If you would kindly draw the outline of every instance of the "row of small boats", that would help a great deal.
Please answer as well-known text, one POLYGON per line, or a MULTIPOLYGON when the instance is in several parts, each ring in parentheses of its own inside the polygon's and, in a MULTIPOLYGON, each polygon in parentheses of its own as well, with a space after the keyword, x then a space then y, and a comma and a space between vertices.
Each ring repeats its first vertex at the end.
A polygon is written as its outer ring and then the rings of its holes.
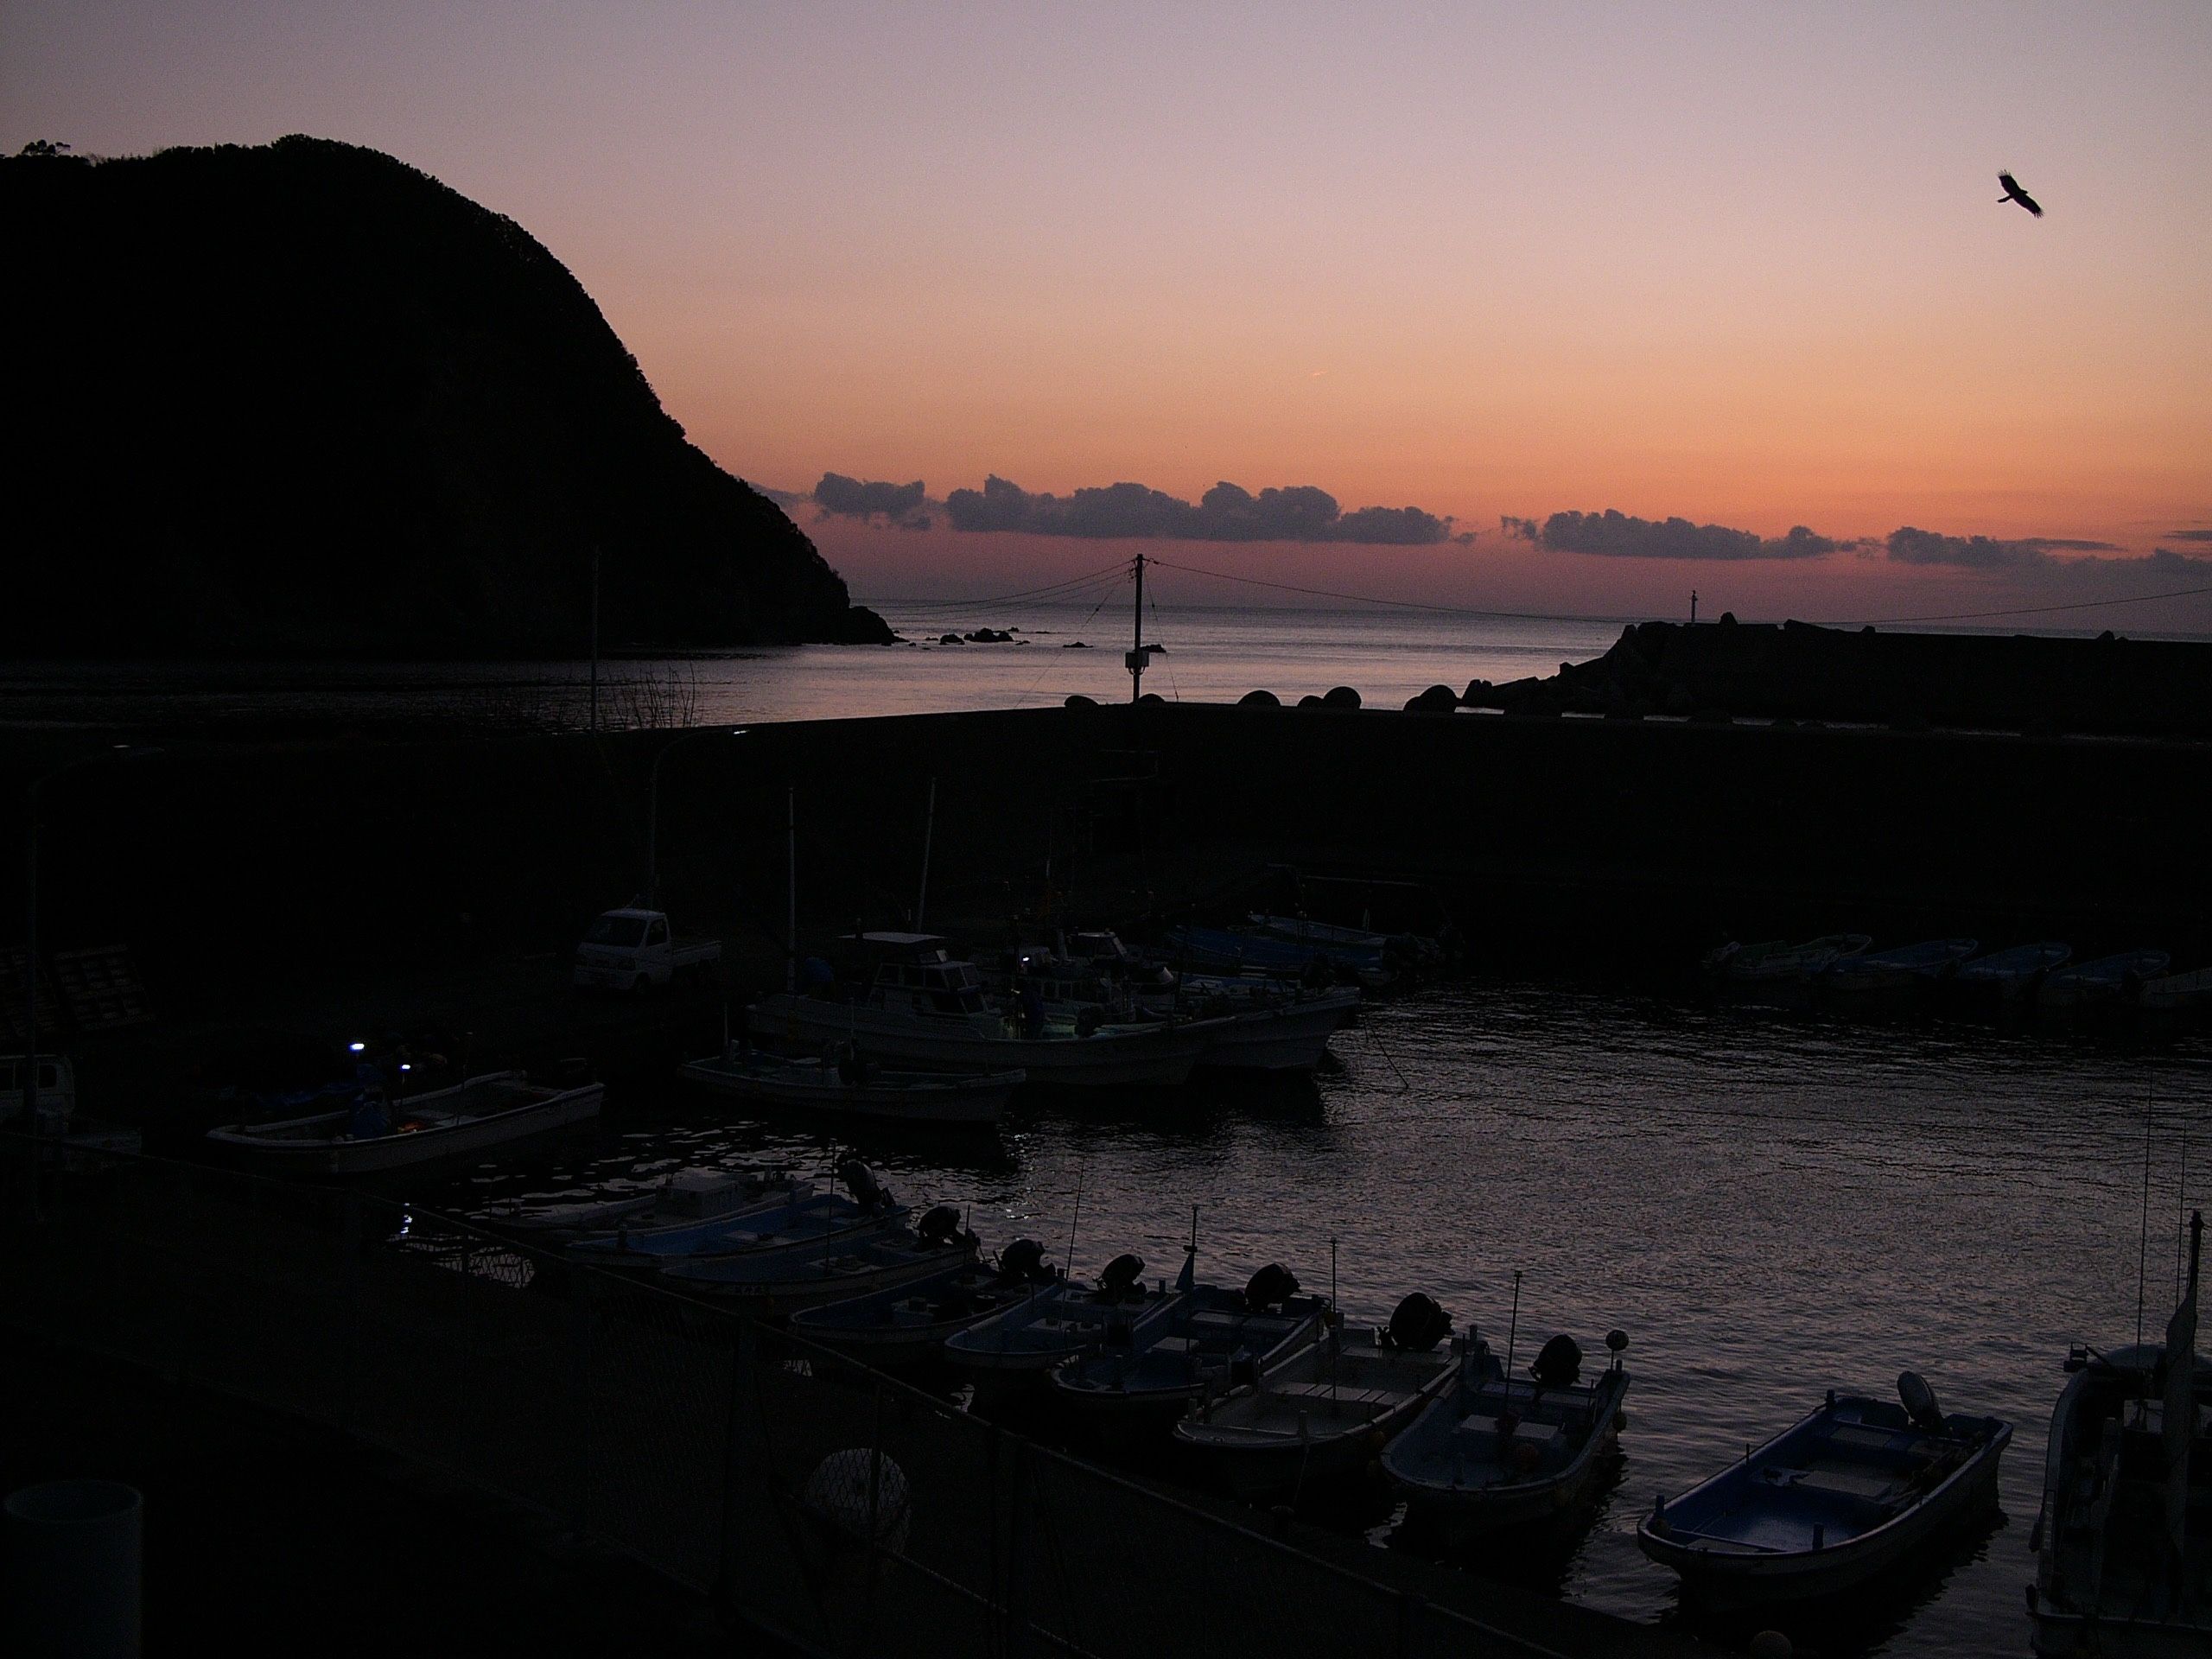
MULTIPOLYGON (((1278 1264, 1263 1268, 1242 1287, 1199 1281, 1193 1243, 1174 1280, 1148 1279, 1140 1256, 1118 1255, 1090 1282, 1074 1279, 1033 1240, 1016 1240, 992 1259, 948 1205, 914 1220, 849 1159, 840 1166, 850 1196, 792 1181, 776 1190, 728 1176, 679 1176, 652 1194, 538 1215, 529 1230, 596 1266, 658 1274, 661 1282, 736 1308, 880 1370, 952 1376, 969 1387, 980 1410, 1048 1409, 1077 1441, 1109 1450, 1166 1443, 1195 1476, 1254 1501, 1292 1502, 1380 1472, 1416 1518, 1457 1541, 1577 1527, 1586 1519, 1626 1421, 1625 1334, 1608 1333, 1606 1359, 1592 1372, 1572 1337, 1554 1335, 1519 1370, 1517 1329, 1509 1329, 1504 1353, 1471 1326, 1463 1333, 1427 1294, 1408 1294, 1383 1325, 1360 1329, 1278 1264)), ((1807 1417, 1684 1494, 1659 1502, 1638 1529, 1642 1548, 1714 1602, 1762 1605, 1827 1595, 1889 1573, 1936 1531, 1990 1505, 2011 1426, 1992 1416, 1942 1412, 1924 1381, 1906 1372, 1897 1402, 1834 1392, 1807 1417)))
POLYGON ((1941 1000, 1962 1011, 2024 1013, 2060 1017, 2120 1007, 2178 1020, 2212 1011, 2212 969, 2172 974, 2169 953, 2152 948, 2133 949, 2076 963, 2070 945, 2060 941, 2035 941, 1984 954, 1974 938, 1930 939, 1876 951, 1867 934, 1834 934, 1801 942, 1730 943, 1707 955, 1701 964, 1714 986, 1734 1000, 1786 1007, 1821 1007, 1841 1012, 1892 1008, 1941 1000))

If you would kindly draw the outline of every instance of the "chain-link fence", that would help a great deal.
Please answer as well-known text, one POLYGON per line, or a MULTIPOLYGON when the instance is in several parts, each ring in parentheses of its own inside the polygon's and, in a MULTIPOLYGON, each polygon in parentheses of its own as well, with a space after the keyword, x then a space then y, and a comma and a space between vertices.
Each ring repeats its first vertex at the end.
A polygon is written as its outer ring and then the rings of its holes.
POLYGON ((341 1430, 541 1509, 804 1646, 842 1654, 925 1642, 948 1655, 1145 1655, 1258 1650, 1284 1656, 1541 1655, 1547 1650, 1303 1553, 1121 1476, 1051 1450, 829 1351, 664 1290, 388 1198, 156 1160, 108 1156, 66 1165, 46 1146, 34 1215, 26 1140, 0 1135, 0 1205, 19 1224, 0 1264, 0 1319, 341 1430))

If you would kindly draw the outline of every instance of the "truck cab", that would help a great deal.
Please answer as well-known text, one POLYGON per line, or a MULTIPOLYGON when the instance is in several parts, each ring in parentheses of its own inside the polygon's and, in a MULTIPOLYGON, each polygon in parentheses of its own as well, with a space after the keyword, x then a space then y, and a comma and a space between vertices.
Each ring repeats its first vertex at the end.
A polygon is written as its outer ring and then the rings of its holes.
POLYGON ((719 942, 676 937, 664 912, 637 907, 625 907, 605 912, 591 925, 576 948, 571 982, 577 987, 634 993, 671 984, 679 974, 706 972, 721 958, 719 942))

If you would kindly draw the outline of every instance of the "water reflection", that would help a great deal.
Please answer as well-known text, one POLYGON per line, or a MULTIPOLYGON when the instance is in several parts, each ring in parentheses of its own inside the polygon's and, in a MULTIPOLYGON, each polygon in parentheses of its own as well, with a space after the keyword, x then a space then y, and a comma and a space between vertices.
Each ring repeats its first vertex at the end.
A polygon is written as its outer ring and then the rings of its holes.
MULTIPOLYGON (((1653 1491, 1681 1491, 1811 1409, 1828 1387, 1883 1393, 1901 1369, 1923 1370, 1952 1408, 1993 1412, 2016 1425, 1999 1490, 2010 1514, 2034 1514, 2046 1427, 2069 1342, 2107 1343, 2133 1330, 2148 1106, 2154 1263, 2171 1264, 2183 1134, 2202 1148, 2212 1109, 2212 1072, 2201 1044, 2153 1055, 1955 1024, 1872 1027, 1470 981, 1372 1007, 1338 1043, 1338 1067, 1290 1090, 1206 1084, 1153 1097, 1059 1098, 1023 1107, 995 1139, 889 1136, 808 1122, 723 1117, 670 1085, 612 1101, 598 1137, 470 1178, 452 1202, 496 1209, 633 1189, 682 1166, 784 1166, 818 1172, 849 1135, 906 1198, 962 1205, 993 1247, 1025 1232, 1089 1271, 1124 1249, 1173 1264, 1198 1208, 1200 1271, 1230 1283, 1280 1260, 1310 1286, 1325 1283, 1332 1236, 1347 1318, 1379 1322, 1409 1290, 1433 1294, 1459 1322, 1504 1332, 1515 1268, 1524 1273, 1520 1330, 1529 1352, 1554 1331, 1591 1343, 1615 1325, 1629 1332, 1635 1377, 1618 1491, 1565 1558, 1513 1570, 1573 1599, 1644 1620, 1680 1617, 1674 1579, 1640 1556, 1632 1527, 1653 1491)), ((1823 1653, 2012 1655, 2024 1646, 2021 1591, 2031 1565, 2018 1533, 1989 1534, 1841 1646, 1824 1634, 1823 1653)), ((1372 1511, 1353 1509, 1344 1524, 1376 1525, 1372 1511)))

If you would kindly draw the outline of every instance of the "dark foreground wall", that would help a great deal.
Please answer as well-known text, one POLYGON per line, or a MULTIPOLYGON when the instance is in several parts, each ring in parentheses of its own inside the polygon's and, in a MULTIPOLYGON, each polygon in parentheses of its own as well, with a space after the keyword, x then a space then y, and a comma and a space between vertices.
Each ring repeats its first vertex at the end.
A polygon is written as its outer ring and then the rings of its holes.
MULTIPOLYGON (((1188 890, 1190 873, 1283 861, 1309 868, 1412 874, 1438 884, 1478 946, 1504 960, 1606 972, 1676 963, 1717 938, 1850 928, 1889 939, 1965 932, 1993 944, 2056 933, 2083 950, 2164 944, 2181 968, 2212 959, 2212 891, 2201 830, 2212 817, 2212 747, 2177 743, 1347 711, 1147 706, 819 722, 725 733, 172 751, 84 765, 47 785, 41 885, 47 948, 128 940, 166 1006, 359 972, 435 973, 460 956, 566 947, 588 916, 643 888, 651 773, 660 765, 659 859, 664 899, 682 928, 783 930, 787 799, 796 801, 801 930, 894 923, 918 901, 928 788, 937 782, 929 921, 995 921, 1035 905, 1046 875, 1077 911, 1103 894, 1188 890)), ((0 898, 0 934, 21 937, 21 877, 0 898)), ((59 758, 52 746, 10 757, 16 778, 59 758)), ((0 852, 20 872, 17 813, 0 852)))

